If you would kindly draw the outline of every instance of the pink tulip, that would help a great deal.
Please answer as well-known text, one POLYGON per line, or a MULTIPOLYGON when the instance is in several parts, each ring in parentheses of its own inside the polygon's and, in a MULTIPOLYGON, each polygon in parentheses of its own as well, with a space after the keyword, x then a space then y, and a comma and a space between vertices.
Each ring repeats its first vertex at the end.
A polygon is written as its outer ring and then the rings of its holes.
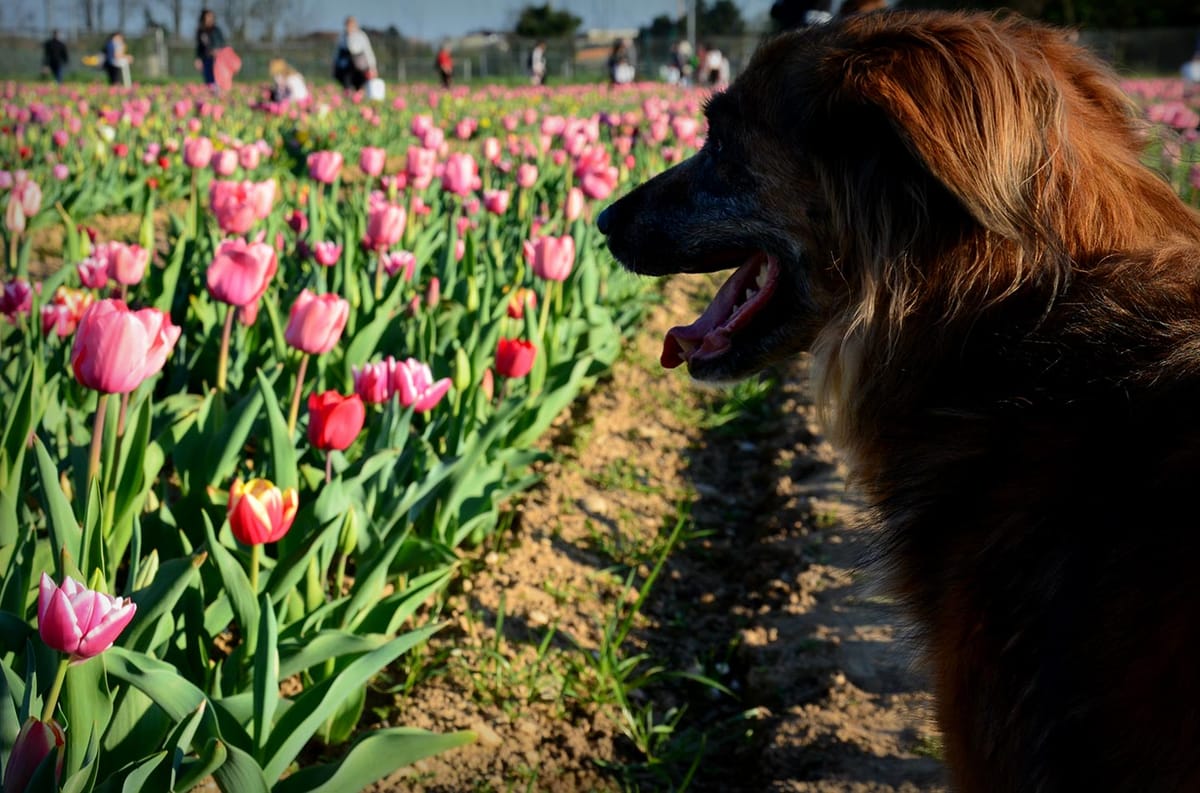
POLYGON ((95 247, 93 254, 94 259, 105 262, 108 276, 119 283, 128 286, 135 285, 142 280, 150 257, 149 252, 138 245, 130 245, 118 242, 109 242, 95 247))
POLYGON ((434 124, 431 114, 418 114, 413 117, 410 128, 414 136, 419 137, 423 137, 429 130, 433 128, 434 124))
POLYGON ((442 129, 435 127, 426 132, 422 138, 422 146, 427 149, 437 151, 441 149, 445 141, 445 134, 442 129))
POLYGON ((376 147, 363 147, 360 153, 359 167, 367 176, 378 177, 382 172, 386 162, 386 150, 376 147))
POLYGON ((20 234, 25 231, 27 224, 27 217, 20 201, 12 194, 10 194, 7 204, 5 216, 5 223, 8 231, 15 234, 20 234))
POLYGON ((431 278, 426 290, 425 302, 428 308, 434 308, 438 306, 440 302, 440 279, 436 276, 431 278))
POLYGON ((84 287, 91 289, 103 289, 108 285, 109 277, 109 270, 107 260, 88 257, 77 265, 77 271, 84 287))
POLYGON ((59 148, 65 148, 69 142, 69 134, 66 130, 60 129, 53 132, 52 139, 55 145, 59 148))
POLYGON ((332 266, 337 262, 342 252, 343 246, 330 241, 322 241, 313 244, 313 254, 316 261, 323 266, 332 266))
POLYGON ((543 236, 532 242, 526 240, 523 244, 524 255, 529 262, 535 275, 547 280, 564 281, 569 275, 573 267, 575 256, 575 243, 572 236, 565 235, 561 237, 543 236))
POLYGON ((180 335, 180 328, 172 324, 169 317, 159 310, 150 308, 132 311, 121 300, 107 299, 93 303, 81 317, 71 354, 71 364, 77 380, 83 385, 103 393, 128 393, 159 372, 180 335))
POLYGON ((258 220, 265 220, 270 214, 274 205, 277 187, 274 178, 259 182, 252 182, 244 183, 250 185, 248 192, 248 199, 258 220))
POLYGON ((410 146, 407 153, 406 171, 416 189, 422 190, 429 186, 434 176, 437 153, 431 150, 414 146, 410 146))
POLYGON ((403 235, 406 222, 406 213, 403 208, 386 201, 382 194, 373 194, 368 212, 368 221, 364 245, 372 250, 383 251, 399 242, 403 235))
POLYGON ((237 152, 231 149, 224 149, 214 153, 211 159, 211 163, 214 173, 219 176, 224 177, 232 175, 236 170, 238 166, 238 157, 237 152))
POLYGON ((486 160, 492 163, 498 162, 501 158, 502 150, 500 141, 495 137, 489 137, 484 140, 483 147, 483 155, 486 160))
POLYGON ((18 177, 13 186, 9 201, 15 200, 19 202, 26 217, 31 219, 39 211, 42 200, 42 192, 40 186, 35 182, 24 176, 24 172, 18 172, 18 177))
POLYGON ((455 241, 454 253, 455 261, 461 261, 465 254, 466 247, 464 239, 460 238, 455 241))
POLYGON ((51 648, 71 656, 73 662, 88 659, 108 649, 133 618, 137 607, 131 600, 107 595, 87 589, 83 584, 68 576, 60 587, 43 571, 40 581, 38 605, 38 630, 42 641, 51 648))
POLYGON ((380 263, 389 277, 394 276, 399 272, 403 271, 405 281, 412 281, 415 272, 416 262, 415 254, 408 251, 399 251, 392 253, 384 253, 380 255, 380 263))
POLYGON ((517 170, 517 183, 521 188, 526 189, 532 188, 536 184, 538 177, 538 170, 536 165, 526 163, 519 166, 517 170))
POLYGON ((306 353, 319 354, 330 351, 339 340, 349 315, 349 303, 335 294, 317 295, 305 288, 291 306, 285 337, 288 344, 306 353))
POLYGON ((460 196, 465 196, 481 187, 481 183, 476 162, 470 154, 462 153, 454 153, 447 160, 444 173, 442 178, 443 188, 460 196))
POLYGON ((486 209, 490 212, 497 215, 502 215, 507 211, 510 201, 510 193, 506 190, 493 190, 489 189, 483 191, 484 198, 483 203, 486 209))
POLYGON ((399 397, 400 404, 405 407, 413 407, 418 412, 426 412, 434 408, 450 388, 451 379, 447 377, 437 381, 433 380, 431 368, 426 364, 410 358, 396 364, 394 376, 394 388, 399 397))
POLYGON ((340 152, 326 150, 309 153, 307 160, 310 177, 316 181, 326 184, 331 184, 337 179, 343 164, 343 157, 340 152))
POLYGON ((214 180, 210 186, 210 199, 211 209, 222 231, 228 234, 242 234, 249 230, 259 218, 256 190, 253 182, 243 181, 242 182, 214 180))
POLYGON ((221 243, 206 273, 206 280, 209 293, 214 299, 233 306, 244 307, 257 303, 264 293, 277 270, 277 259, 275 249, 263 242, 248 243, 240 239, 231 239, 221 243))
POLYGON ((389 401, 393 394, 393 372, 396 365, 394 359, 389 356, 386 360, 374 364, 368 363, 360 367, 356 366, 352 368, 355 392, 359 395, 364 402, 371 404, 380 404, 389 401))
POLYGON ((64 181, 70 177, 70 170, 68 166, 62 163, 58 163, 53 166, 52 171, 52 175, 56 181, 64 181))
POLYGON ((239 163, 244 170, 249 171, 256 169, 258 167, 260 159, 260 151, 256 144, 251 144, 240 147, 237 152, 238 159, 239 163))
POLYGON ((585 197, 582 191, 577 187, 572 187, 568 192, 565 207, 565 217, 568 222, 572 222, 580 217, 583 211, 585 203, 585 197))
POLYGON ((298 210, 292 210, 287 219, 287 223, 292 230, 298 235, 304 234, 307 230, 309 225, 307 216, 298 210))

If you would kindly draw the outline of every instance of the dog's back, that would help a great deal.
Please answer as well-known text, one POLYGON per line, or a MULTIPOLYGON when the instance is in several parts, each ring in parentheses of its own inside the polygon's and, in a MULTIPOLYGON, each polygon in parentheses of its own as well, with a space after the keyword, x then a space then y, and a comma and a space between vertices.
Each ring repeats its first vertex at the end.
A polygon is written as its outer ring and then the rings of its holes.
POLYGON ((731 248, 746 260, 703 317, 669 336, 663 361, 713 380, 742 374, 802 347, 814 351, 818 397, 830 405, 830 427, 874 507, 898 591, 910 603, 926 638, 951 776, 960 791, 1200 791, 1200 591, 1191 572, 1200 549, 1196 494, 1200 470, 1200 221, 1163 180, 1140 164, 1142 130, 1111 72, 1055 31, 1017 19, 963 14, 881 14, 781 37, 763 46, 743 75, 709 107, 710 139, 702 153, 633 191, 600 217, 614 254, 638 272, 706 271, 732 266, 731 248))

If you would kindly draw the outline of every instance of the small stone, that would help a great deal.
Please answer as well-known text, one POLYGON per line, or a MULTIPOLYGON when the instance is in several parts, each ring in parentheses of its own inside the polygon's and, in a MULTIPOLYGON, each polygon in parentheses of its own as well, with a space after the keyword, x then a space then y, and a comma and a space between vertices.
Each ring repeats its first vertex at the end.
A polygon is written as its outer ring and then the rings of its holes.
POLYGON ((502 739, 491 727, 481 722, 477 722, 468 728, 478 736, 480 744, 492 747, 496 747, 502 745, 502 739))
POLYGON ((489 551, 484 558, 484 563, 489 566, 495 566, 499 561, 500 557, 498 553, 494 551, 489 551))
POLYGON ((528 615, 528 621, 531 626, 536 627, 541 627, 547 625, 549 622, 549 616, 544 612, 540 610, 531 610, 528 615))
POLYGON ((580 505, 585 511, 594 515, 604 515, 608 514, 609 508, 609 504, 605 498, 595 494, 590 494, 580 499, 580 505))

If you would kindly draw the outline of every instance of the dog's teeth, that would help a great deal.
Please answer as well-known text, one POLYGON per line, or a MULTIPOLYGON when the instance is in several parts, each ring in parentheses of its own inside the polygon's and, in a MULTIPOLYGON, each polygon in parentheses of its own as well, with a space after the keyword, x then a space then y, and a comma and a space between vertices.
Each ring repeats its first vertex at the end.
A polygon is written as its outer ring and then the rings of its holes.
POLYGON ((753 299, 753 297, 757 294, 756 290, 751 289, 747 289, 745 295, 745 301, 748 302, 753 299))
POLYGON ((756 279, 756 284, 760 289, 766 286, 768 278, 768 272, 764 269, 760 269, 756 279))

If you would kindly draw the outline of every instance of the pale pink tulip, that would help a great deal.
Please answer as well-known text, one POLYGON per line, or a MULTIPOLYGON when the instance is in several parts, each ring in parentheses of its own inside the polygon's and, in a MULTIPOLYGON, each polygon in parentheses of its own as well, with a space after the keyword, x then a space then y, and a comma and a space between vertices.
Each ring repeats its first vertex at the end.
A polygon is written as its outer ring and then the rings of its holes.
POLYGON ((206 273, 206 281, 209 293, 214 299, 232 306, 243 307, 256 304, 266 290, 277 269, 277 257, 273 247, 263 242, 248 243, 240 239, 231 239, 221 243, 206 273))
POLYGON ((434 381, 430 367, 412 358, 396 363, 394 375, 394 390, 399 396, 400 404, 405 407, 412 407, 418 412, 426 412, 434 408, 450 388, 451 381, 449 377, 434 381))
POLYGON ((386 162, 386 151, 382 148, 366 146, 361 149, 359 162, 360 168, 367 176, 378 177, 382 172, 386 162))
POLYGON ((131 311, 123 301, 108 299, 93 303, 81 317, 71 354, 71 364, 77 380, 85 386, 104 393, 128 393, 159 372, 180 335, 180 331, 163 312, 152 308, 131 311))
POLYGON ((524 253, 535 275, 546 280, 563 281, 570 275, 575 260, 575 243, 571 234, 560 237, 547 236, 539 237, 535 242, 525 241, 523 245, 524 253))
POLYGON ((305 288, 290 308, 285 338, 288 344, 295 348, 311 354, 320 354, 330 351, 339 341, 349 315, 349 303, 335 294, 316 294, 305 288))

